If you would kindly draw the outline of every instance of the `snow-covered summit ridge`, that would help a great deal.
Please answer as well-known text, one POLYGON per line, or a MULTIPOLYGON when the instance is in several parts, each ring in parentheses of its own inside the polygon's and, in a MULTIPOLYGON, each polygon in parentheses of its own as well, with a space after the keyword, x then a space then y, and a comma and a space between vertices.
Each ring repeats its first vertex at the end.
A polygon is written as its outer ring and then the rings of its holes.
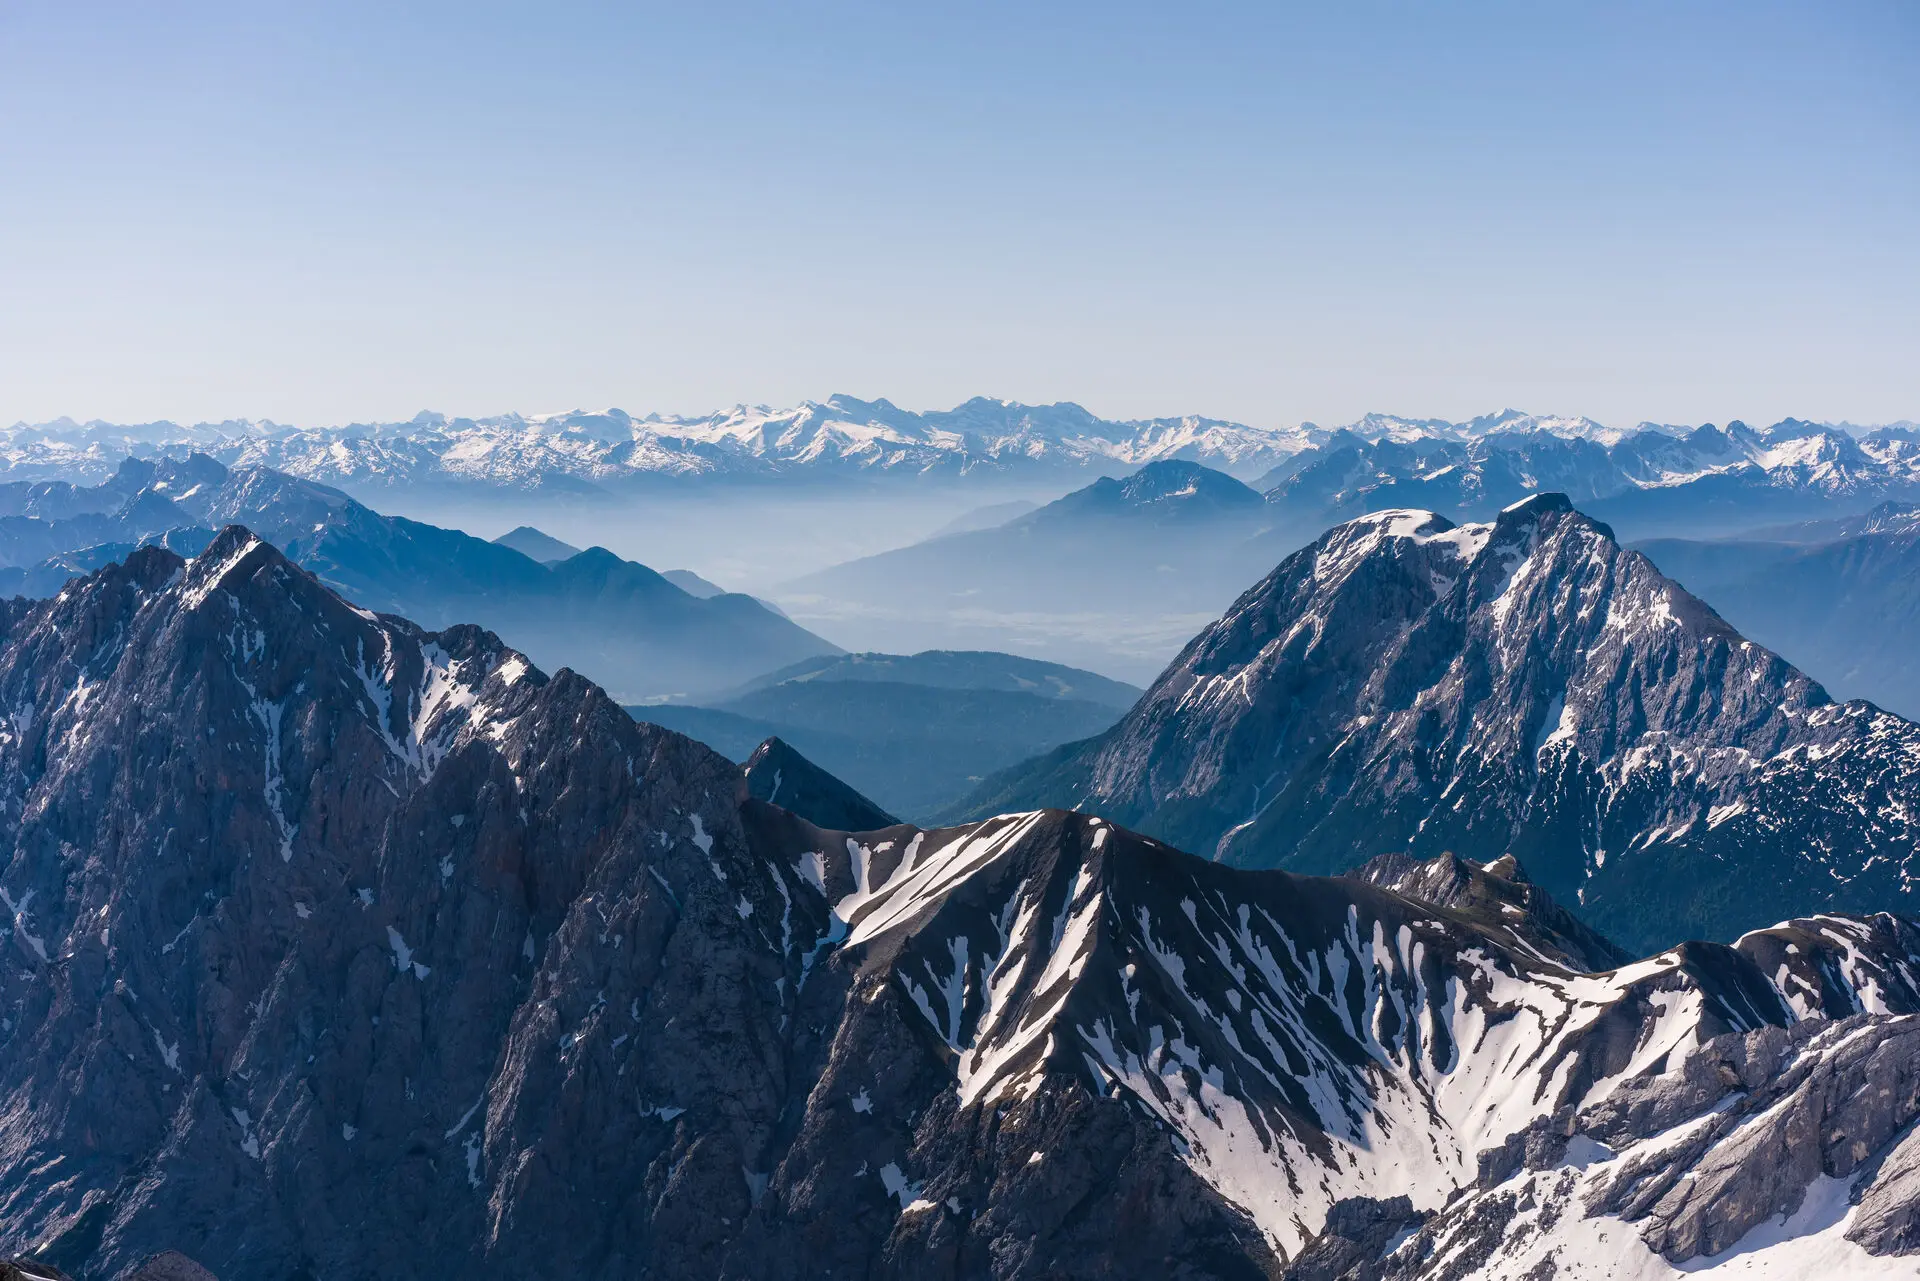
MULTIPOLYGON (((1170 458, 1198 462, 1244 479, 1258 477, 1311 450, 1349 440, 1388 445, 1423 442, 1475 447, 1534 436, 1598 447, 1652 451, 1695 434, 1684 428, 1642 424, 1630 430, 1609 429, 1587 418, 1529 414, 1510 409, 1460 422, 1370 414, 1342 428, 1256 426, 1197 415, 1107 420, 1070 401, 1042 406, 978 397, 949 410, 908 411, 886 400, 837 395, 785 408, 741 405, 704 415, 630 414, 618 408, 464 418, 426 411, 401 421, 310 428, 243 420, 199 424, 21 423, 0 432, 0 474, 21 478, 100 479, 124 457, 204 451, 231 465, 258 463, 325 483, 373 485, 437 483, 515 488, 594 487, 650 477, 741 477, 824 474, 954 475, 1055 470, 1121 472, 1170 458)), ((1809 434, 1880 454, 1913 443, 1896 433, 1871 433, 1859 442, 1843 430, 1791 420, 1765 432, 1730 426, 1742 458, 1762 466, 1817 465, 1809 434)))
MULTIPOLYGON (((1249 1216, 1279 1258, 1298 1257, 1346 1202, 1405 1197, 1416 1222, 1489 1183, 1489 1155, 1568 1114, 1639 1108, 1651 1082, 1711 1068, 1722 1040, 1788 1032, 1814 1045, 1829 1021, 1907 1017, 1920 1010, 1920 929, 1902 918, 1829 916, 1786 922, 1724 946, 1687 943, 1643 960, 1587 971, 1563 949, 1565 914, 1541 894, 1477 905, 1417 896, 1460 872, 1415 863, 1390 884, 1242 872, 1189 857, 1090 815, 1035 810, 941 832, 807 833, 790 862, 831 907, 828 946, 855 951, 865 981, 886 989, 947 1048, 959 1106, 1008 1111, 1073 1081, 1096 1097, 1120 1099, 1172 1134, 1179 1157, 1210 1186, 1249 1216)), ((1527 881, 1510 860, 1469 874, 1514 889, 1527 881)), ((1677 1134, 1712 1109, 1704 1105, 1655 1128, 1677 1134)), ((939 1171, 909 1171, 934 1189, 939 1171)))
POLYGON ((1910 497, 1920 490, 1920 444, 1910 432, 1886 431, 1859 437, 1831 427, 1790 419, 1763 429, 1736 423, 1685 430, 1640 430, 1622 435, 1566 436, 1537 427, 1515 427, 1473 436, 1421 430, 1364 434, 1341 431, 1252 482, 1274 503, 1303 517, 1338 520, 1372 509, 1420 506, 1482 515, 1530 494, 1561 491, 1579 504, 1608 503, 1608 510, 1649 519, 1664 511, 1666 521, 1698 520, 1718 506, 1762 513, 1842 500, 1852 505, 1876 497, 1910 497))
POLYGON ((405 421, 302 429, 269 423, 151 424, 125 428, 103 423, 20 424, 0 434, 0 458, 16 476, 80 476, 99 472, 130 453, 200 449, 231 463, 258 462, 309 478, 337 483, 476 483, 522 488, 650 476, 762 476, 812 472, 962 474, 978 470, 1125 470, 1161 459, 1186 458, 1251 477, 1313 443, 1308 430, 1265 428, 1196 416, 1117 421, 1102 419, 1073 403, 1036 406, 979 397, 945 411, 906 411, 887 401, 836 396, 787 408, 742 405, 703 416, 631 415, 619 409, 465 418, 425 412, 405 421))

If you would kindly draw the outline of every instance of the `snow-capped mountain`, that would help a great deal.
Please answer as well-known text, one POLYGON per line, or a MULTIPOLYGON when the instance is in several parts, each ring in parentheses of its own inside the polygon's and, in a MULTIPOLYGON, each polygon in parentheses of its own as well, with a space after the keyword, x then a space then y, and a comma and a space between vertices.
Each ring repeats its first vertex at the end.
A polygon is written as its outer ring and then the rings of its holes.
POLYGON ((1727 938, 1792 911, 1913 907, 1912 877, 1920 873, 1920 727, 1864 703, 1840 703, 1778 656, 1754 644, 1557 494, 1529 499, 1488 522, 1458 526, 1428 511, 1380 512, 1337 527, 1288 559, 1189 644, 1130 714, 1105 735, 991 780, 972 804, 980 809, 1073 804, 1240 865, 1334 873, 1382 852, 1457 853, 1484 860, 1516 853, 1550 890, 1628 946, 1649 947, 1677 937, 1727 938))
MULTIPOLYGON (((1556 908, 1537 894, 1490 920, 1354 881, 1249 874, 1199 861, 1090 817, 1041 811, 942 834, 892 828, 821 855, 822 879, 861 965, 855 991, 917 1023, 946 1067, 942 1097, 901 1099, 931 1115, 898 1171, 906 1213, 893 1233, 929 1252, 983 1223, 989 1232, 1019 1213, 993 1194, 1030 1198, 1044 1223, 1063 1199, 1044 1181, 1047 1162, 1079 1160, 1061 1114, 1090 1129, 1097 1100, 1116 1101, 1171 1139, 1180 1163, 1253 1229, 1231 1236, 1166 1173, 1167 1192, 1133 1208, 1182 1213, 1202 1231, 1217 1275, 1370 1275, 1317 1269, 1357 1221, 1376 1228, 1369 1258, 1406 1277, 1460 1278, 1461 1253, 1536 1261, 1556 1244, 1616 1233, 1617 1275, 1665 1275, 1664 1261, 1704 1267, 1768 1220, 1829 1196, 1826 1180, 1858 1193, 1863 1211, 1819 1221, 1780 1255, 1826 1251, 1852 1275, 1907 1275, 1913 1196, 1905 1127, 1920 1111, 1920 1068, 1902 1058, 1920 1045, 1920 993, 1912 976, 1920 930, 1898 917, 1825 917, 1789 922, 1722 947, 1691 944, 1599 973, 1582 972, 1535 922, 1556 908), (1539 1181, 1557 1195, 1557 1220, 1508 1223, 1455 1210, 1463 1198, 1510 1199, 1517 1180, 1539 1181), (1597 1213, 1554 1184, 1561 1170, 1619 1160, 1597 1213), (1821 1135, 1784 1165, 1775 1155, 1787 1134, 1821 1135)), ((860 1098, 873 1077, 844 1029, 817 1090, 860 1098)), ((795 1155, 829 1178, 862 1156, 838 1151, 842 1133, 804 1127, 795 1155)), ((1144 1271, 1164 1265, 1162 1222, 1122 1228, 1144 1271)), ((1510 867, 1466 871, 1481 898, 1514 893, 1510 867)), ((1159 1155, 1138 1137, 1123 1147, 1128 1165, 1159 1155)), ((1735 1265, 1770 1261, 1761 1239, 1735 1265)), ((787 1212, 812 1210, 813 1178, 787 1212)))
POLYGON ((703 416, 630 415, 618 409, 460 419, 428 412, 403 421, 313 429, 245 421, 193 425, 52 422, 0 430, 0 477, 99 482, 125 458, 204 452, 232 466, 266 466, 313 481, 360 490, 446 486, 589 495, 657 479, 1114 475, 1166 459, 1202 463, 1268 490, 1304 519, 1334 519, 1376 507, 1417 505, 1474 515, 1543 488, 1566 492, 1583 501, 1689 486, 1689 502, 1739 499, 1776 499, 1761 517, 1789 518, 1795 510, 1775 508, 1782 494, 1832 497, 1906 493, 1920 478, 1920 440, 1901 426, 1864 433, 1791 419, 1769 428, 1606 427, 1587 418, 1528 414, 1511 408, 1463 421, 1370 414, 1342 428, 1264 428, 1200 417, 1107 421, 1068 401, 1041 407, 979 397, 947 411, 916 411, 842 395, 785 409, 743 406, 703 416))
MULTIPOLYGON (((728 1030, 674 1021, 674 989, 723 978, 674 925, 701 919, 748 928, 735 903, 772 887, 718 881, 708 847, 730 821, 738 770, 694 744, 638 726, 593 685, 570 672, 553 679, 471 626, 435 634, 349 606, 248 531, 229 528, 192 562, 151 547, 17 616, 0 650, 0 885, 6 907, 0 998, 0 1255, 35 1250, 80 1276, 117 1276, 158 1249, 178 1246, 226 1277, 336 1275, 445 1276, 489 1249, 527 1272, 635 1251, 650 1217, 695 1258, 707 1223, 749 1207, 735 1143, 774 1118, 701 1127, 707 1147, 672 1169, 680 1108, 721 1115, 701 1065, 731 1063, 735 1086, 778 1079, 753 1049, 779 1018, 777 1001, 747 999, 745 983, 773 960, 738 946, 727 957, 746 1011, 728 1030), (647 1077, 647 1099, 588 1065, 583 1033, 673 1065, 647 1077), (639 1196, 650 1168, 662 1186, 639 1196)), ((779 920, 779 899, 759 900, 758 936, 779 920)))
POLYGON ((1597 514, 1647 533, 1731 525, 1737 527, 1824 513, 1837 504, 1861 508, 1879 499, 1920 494, 1920 446, 1904 432, 1882 432, 1858 438, 1834 428, 1789 419, 1764 430, 1738 424, 1685 431, 1643 430, 1622 436, 1564 435, 1546 429, 1496 430, 1463 439, 1432 431, 1365 436, 1345 431, 1293 457, 1255 483, 1289 522, 1317 526, 1372 510, 1419 507, 1459 518, 1482 518, 1535 492, 1563 492, 1597 514))
POLYGON ((1498 433, 1519 434, 1538 432, 1568 439, 1592 440, 1611 445, 1639 431, 1674 433, 1686 430, 1645 422, 1631 429, 1610 428, 1582 416, 1535 415, 1509 408, 1460 422, 1436 418, 1410 418, 1378 413, 1369 413, 1342 429, 1369 442, 1386 441, 1406 443, 1427 438, 1463 442, 1498 433))
POLYGON ((0 461, 14 477, 98 480, 129 454, 199 450, 230 464, 267 466, 315 481, 352 487, 459 484, 515 489, 601 489, 651 477, 766 477, 786 475, 965 475, 969 473, 1124 471, 1161 459, 1189 459, 1245 476, 1259 475, 1312 441, 1307 429, 1272 430, 1199 417, 1106 421, 1071 403, 1037 407, 979 397, 948 411, 914 412, 880 401, 836 396, 786 409, 744 406, 702 417, 631 416, 619 410, 468 419, 425 413, 405 422, 309 430, 240 422, 178 429, 164 423, 124 429, 98 423, 22 425, 0 434, 0 461))
POLYGON ((1894 535, 1903 536, 1920 534, 1920 504, 1888 502, 1880 505, 1856 519, 1843 523, 1840 537, 1857 537, 1867 535, 1894 535))
POLYGON ((586 679, 546 675, 478 628, 433 633, 352 607, 245 529, 228 528, 192 562, 153 547, 9 615, 0 648, 0 954, 0 1257, 30 1252, 79 1276, 122 1276, 162 1249, 181 1250, 225 1277, 466 1274, 663 1278, 1327 1276, 1520 1275, 1544 1254, 1605 1240, 1619 1275, 1791 1263, 1816 1253, 1850 1277, 1911 1273, 1920 1082, 1920 927, 1888 915, 1797 919, 1721 946, 1685 944, 1631 965, 1505 862, 1387 859, 1351 880, 1249 872, 1195 858, 1091 816, 1041 810, 943 830, 826 831, 760 796, 872 818, 872 807, 776 744, 743 771, 682 737, 633 722, 586 679))

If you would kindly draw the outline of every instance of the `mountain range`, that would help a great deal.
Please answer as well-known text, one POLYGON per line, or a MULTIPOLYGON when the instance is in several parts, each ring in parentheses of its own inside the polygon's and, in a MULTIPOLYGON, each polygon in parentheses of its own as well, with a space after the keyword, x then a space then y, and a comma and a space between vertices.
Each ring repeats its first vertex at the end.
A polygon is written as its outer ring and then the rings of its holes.
POLYGON ((93 487, 53 481, 0 484, 0 589, 32 596, 55 594, 72 574, 94 570, 149 542, 195 553, 227 522, 244 522, 364 607, 406 616, 437 627, 473 621, 495 629, 549 666, 575 666, 630 700, 724 688, 803 658, 838 652, 836 647, 747 595, 694 595, 646 567, 596 547, 546 565, 514 549, 453 530, 377 513, 340 491, 258 466, 229 467, 203 453, 180 460, 125 460, 111 478, 93 487))
POLYGON ((1545 887, 1628 947, 1644 952, 1681 937, 1727 939, 1778 918, 1781 906, 1911 910, 1920 836, 1920 727, 1864 702, 1840 702, 1777 655, 1754 643, 1560 495, 1538 495, 1475 525, 1420 511, 1379 512, 1336 527, 1284 561, 1192 641, 1126 717, 1100 736, 1006 771, 955 810, 974 814, 1051 805, 1084 809, 1234 865, 1333 874, 1387 852, 1425 858, 1448 852, 1484 861, 1517 854, 1545 887))
POLYGON ((1194 460, 1159 460, 1124 478, 1102 478, 1044 506, 983 528, 968 527, 800 576, 769 589, 787 611, 810 626, 878 647, 907 649, 956 643, 1034 653, 1138 681, 1149 680, 1196 629, 1222 611, 1247 584, 1332 524, 1375 510, 1432 509, 1456 521, 1483 521, 1532 494, 1560 491, 1637 542, 1654 537, 1725 538, 1789 521, 1846 519, 1884 501, 1920 498, 1920 436, 1901 428, 1862 435, 1793 419, 1762 430, 1743 426, 1608 432, 1590 423, 1535 419, 1507 413, 1462 425, 1371 416, 1358 430, 1325 433, 1249 485, 1194 460))
POLYGON ((1196 458, 1254 476, 1311 441, 1313 429, 1269 430, 1195 416, 1125 421, 1104 420, 1073 403, 1037 406, 977 397, 949 411, 911 412, 887 402, 840 395, 786 409, 744 406, 700 417, 631 416, 619 410, 469 419, 424 412, 409 421, 302 430, 269 423, 238 422, 182 427, 165 422, 126 428, 103 423, 18 424, 0 437, 0 462, 22 477, 103 475, 128 454, 206 452, 233 464, 269 466, 316 481, 352 487, 443 484, 591 493, 650 478, 763 478, 810 475, 964 475, 970 472, 1128 470, 1160 458, 1196 458))
POLYGON ((1772 523, 1860 511, 1884 499, 1920 496, 1920 435, 1907 428, 1888 428, 1860 436, 1836 427, 1789 419, 1768 428, 1702 426, 1691 431, 1643 430, 1614 437, 1597 433, 1562 435, 1546 430, 1499 430, 1464 440, 1433 432, 1364 436, 1348 431, 1300 452, 1254 482, 1281 515, 1280 524, 1314 529, 1373 510, 1428 509, 1459 519, 1484 519, 1533 493, 1564 492, 1585 510, 1641 537, 1669 534, 1727 533, 1772 523))
MULTIPOLYGON (((1920 927, 1891 915, 1804 915, 1724 944, 1681 943, 1630 965, 1510 859, 1390 856, 1345 879, 1247 870, 1191 856, 1093 815, 1043 809, 942 829, 826 829, 762 796, 795 778, 794 805, 868 811, 777 745, 746 771, 671 731, 636 723, 582 676, 552 676, 473 626, 432 632, 354 607, 246 529, 230 527, 192 560, 149 546, 37 603, 9 605, 0 651, 0 869, 8 925, 0 948, 0 1247, 88 1277, 124 1277, 166 1249, 230 1278, 503 1275, 700 1278, 1669 1276, 1719 1264, 1752 1275, 1910 1276, 1920 1241, 1920 927)), ((1329 534, 1326 569, 1408 597, 1435 590, 1444 547, 1465 565, 1525 534, 1538 569, 1600 533, 1573 513, 1539 503, 1484 532, 1382 521, 1329 534)), ((1522 590, 1504 612, 1519 621, 1542 600, 1522 590)), ((1636 612, 1634 636, 1665 626, 1636 612)))
POLYGON ((1920 641, 1920 506, 1887 502, 1860 516, 1767 530, 1752 538, 1713 540, 1655 539, 1636 545, 1665 572, 1685 584, 1746 635, 1786 655, 1839 696, 1865 698, 1910 719, 1920 718, 1920 671, 1913 658, 1920 641))
MULTIPOLYGON (((403 421, 309 429, 245 420, 184 426, 167 422, 127 425, 61 420, 0 430, 0 474, 20 479, 104 480, 124 457, 207 453, 230 465, 263 466, 354 491, 437 486, 581 496, 610 494, 650 480, 1121 473, 1168 458, 1198 462, 1247 480, 1264 475, 1304 450, 1341 450, 1348 443, 1446 442, 1464 446, 1494 436, 1535 435, 1611 448, 1655 437, 1684 438, 1689 428, 1645 423, 1623 431, 1579 417, 1533 415, 1510 409, 1462 421, 1369 414, 1343 428, 1264 428, 1199 416, 1106 420, 1071 402, 1037 406, 979 397, 945 411, 907 411, 886 401, 838 395, 788 408, 740 406, 703 416, 631 415, 619 410, 463 418, 428 412, 403 421)), ((1876 450, 1879 442, 1913 435, 1900 427, 1871 431, 1823 425, 1817 429, 1876 450)), ((1771 432, 1806 427, 1788 420, 1771 432)))

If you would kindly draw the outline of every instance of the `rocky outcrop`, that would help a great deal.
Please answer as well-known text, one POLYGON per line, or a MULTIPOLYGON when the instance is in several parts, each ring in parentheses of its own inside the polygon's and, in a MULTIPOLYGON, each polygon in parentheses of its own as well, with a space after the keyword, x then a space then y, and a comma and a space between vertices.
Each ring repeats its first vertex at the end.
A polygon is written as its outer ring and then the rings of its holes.
POLYGON ((55 1268, 28 1260, 0 1260, 0 1281, 72 1281, 67 1275, 55 1268))
POLYGON ((1625 1080, 1593 1104, 1536 1122, 1484 1157, 1477 1185, 1386 1250, 1346 1274, 1356 1281, 1436 1281, 1477 1275, 1550 1278, 1598 1268, 1600 1274, 1670 1275, 1663 1263, 1698 1271, 1725 1263, 1774 1275, 1908 1275, 1912 1265, 1891 1256, 1914 1253, 1909 1141, 1920 1107, 1913 1056, 1920 1018, 1861 1015, 1725 1034, 1694 1047, 1668 1071, 1625 1080))
POLYGON ((1509 936, 1519 945, 1536 949, 1542 957, 1577 971, 1596 971, 1616 968, 1633 957, 1587 926, 1529 880, 1516 859, 1508 854, 1484 866, 1448 853, 1424 861, 1405 854, 1390 853, 1377 856, 1349 874, 1352 878, 1387 888, 1417 900, 1445 906, 1472 918, 1481 928, 1509 936))
POLYGON ((1858 1209, 1846 1235, 1874 1255, 1912 1255, 1920 1252, 1920 1137, 1920 1130, 1910 1125, 1902 1139, 1879 1156, 1858 1198, 1858 1209))
POLYGON ((1378 1271, 1379 1261, 1417 1230, 1426 1216, 1414 1210, 1409 1197, 1401 1196, 1385 1201, 1356 1196, 1336 1203, 1329 1212, 1324 1230, 1282 1273, 1286 1281, 1346 1281, 1378 1271))
POLYGON ((1603 1186, 1588 1197, 1587 1212, 1613 1215, 1635 1224, 1649 1247, 1675 1262, 1721 1253, 1762 1222, 1798 1208, 1817 1176, 1848 1180, 1920 1115, 1920 1021, 1911 1017, 1883 1020, 1868 1017, 1828 1024, 1798 1024, 1792 1032, 1775 1027, 1747 1034, 1733 1053, 1741 1066, 1722 1070, 1718 1040, 1703 1047, 1697 1057, 1711 1062, 1723 1085, 1705 1108, 1694 1082, 1673 1086, 1661 1078, 1633 1083, 1583 1121, 1581 1131, 1612 1148, 1665 1131, 1649 1130, 1645 1118, 1663 1112, 1703 1118, 1683 1136, 1643 1156, 1623 1152, 1603 1186), (1677 1089, 1683 1099, 1636 1098, 1677 1089))

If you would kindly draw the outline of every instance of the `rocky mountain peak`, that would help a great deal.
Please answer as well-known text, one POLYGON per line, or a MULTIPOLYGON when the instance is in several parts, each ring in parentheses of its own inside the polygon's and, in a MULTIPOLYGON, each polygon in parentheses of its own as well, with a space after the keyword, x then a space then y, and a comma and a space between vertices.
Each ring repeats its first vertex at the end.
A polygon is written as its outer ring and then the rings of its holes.
MULTIPOLYGON (((1555 492, 1541 492, 1522 499, 1503 509, 1499 523, 1518 525, 1534 522, 1547 513, 1572 513, 1576 509, 1567 494, 1555 492)), ((1603 530, 1607 527, 1594 523, 1603 530)))
POLYGON ((1448 907, 1474 920, 1484 930, 1509 937, 1519 950, 1579 972, 1615 969, 1631 960, 1633 956, 1592 930, 1529 880, 1517 859, 1509 853, 1483 865, 1446 852, 1424 861, 1399 852, 1379 855, 1347 875, 1354 879, 1387 888, 1416 900, 1448 907))
POLYGON ((1752 643, 1560 495, 1536 495, 1483 523, 1459 525, 1429 511, 1379 511, 1335 527, 1283 563, 1191 642, 1125 719, 1092 743, 989 783, 980 805, 1076 804, 1239 865, 1337 872, 1389 851, 1425 858, 1450 850, 1481 863, 1518 854, 1545 889, 1636 949, 1691 935, 1727 938, 1791 911, 1907 902, 1897 867, 1914 860, 1920 810, 1920 729, 1865 704, 1839 704, 1781 658, 1752 643), (1888 809, 1878 796, 1914 797, 1888 809))

